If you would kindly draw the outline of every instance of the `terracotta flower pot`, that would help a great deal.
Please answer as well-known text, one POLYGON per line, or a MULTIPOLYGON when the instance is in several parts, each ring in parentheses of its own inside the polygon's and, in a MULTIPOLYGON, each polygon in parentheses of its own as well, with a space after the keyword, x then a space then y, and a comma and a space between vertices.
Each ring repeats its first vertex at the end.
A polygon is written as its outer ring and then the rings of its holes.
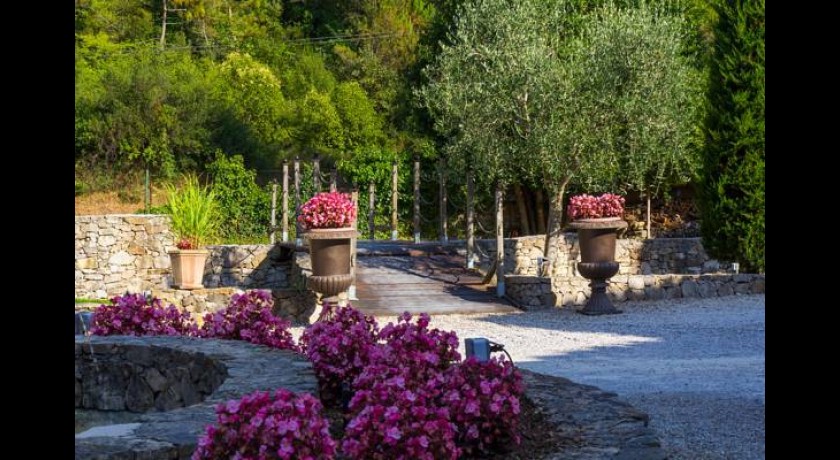
POLYGON ((202 284, 206 260, 209 255, 209 251, 205 250, 175 250, 169 252, 171 262, 173 278, 173 287, 187 290, 204 288, 202 284))

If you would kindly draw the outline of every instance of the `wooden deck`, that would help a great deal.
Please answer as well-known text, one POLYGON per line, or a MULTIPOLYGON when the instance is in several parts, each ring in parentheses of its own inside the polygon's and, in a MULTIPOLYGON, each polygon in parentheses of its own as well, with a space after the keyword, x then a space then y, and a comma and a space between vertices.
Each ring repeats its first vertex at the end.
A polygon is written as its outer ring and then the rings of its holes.
POLYGON ((494 287, 481 284, 481 274, 463 269, 463 257, 456 255, 426 255, 363 256, 359 255, 356 267, 356 299, 351 300, 352 305, 367 314, 394 317, 407 311, 413 314, 426 313, 433 315, 463 313, 502 313, 519 311, 507 301, 496 296, 494 287))

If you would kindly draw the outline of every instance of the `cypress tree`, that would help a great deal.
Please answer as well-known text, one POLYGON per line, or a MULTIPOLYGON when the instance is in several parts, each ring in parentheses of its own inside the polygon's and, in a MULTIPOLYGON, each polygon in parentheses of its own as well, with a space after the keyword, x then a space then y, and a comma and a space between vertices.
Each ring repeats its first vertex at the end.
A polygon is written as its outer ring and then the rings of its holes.
POLYGON ((708 100, 708 113, 704 129, 705 137, 704 160, 700 190, 702 220, 701 229, 705 248, 713 257, 740 263, 743 271, 764 272, 765 262, 765 0, 716 0, 715 8, 719 17, 714 29, 715 45, 711 58, 708 100))

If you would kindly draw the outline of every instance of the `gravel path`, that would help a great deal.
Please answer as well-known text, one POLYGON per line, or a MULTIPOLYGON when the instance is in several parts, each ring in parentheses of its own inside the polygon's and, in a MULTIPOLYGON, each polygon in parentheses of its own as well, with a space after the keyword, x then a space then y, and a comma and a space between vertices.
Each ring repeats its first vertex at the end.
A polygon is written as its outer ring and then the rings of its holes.
MULTIPOLYGON (((538 372, 565 377, 614 392, 651 416, 651 426, 661 434, 664 447, 672 459, 763 459, 765 455, 765 306, 764 294, 706 299, 682 299, 654 302, 620 304, 625 314, 611 316, 591 317, 564 310, 508 314, 440 315, 432 318, 433 327, 456 331, 461 339, 469 337, 485 337, 503 344, 518 365, 538 372)), ((381 324, 394 318, 378 318, 381 324)))

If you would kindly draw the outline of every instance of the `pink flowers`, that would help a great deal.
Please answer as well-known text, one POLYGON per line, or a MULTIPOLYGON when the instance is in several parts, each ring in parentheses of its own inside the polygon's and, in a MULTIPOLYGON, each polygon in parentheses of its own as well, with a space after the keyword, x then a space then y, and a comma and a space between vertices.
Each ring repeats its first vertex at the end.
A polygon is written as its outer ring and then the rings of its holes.
POLYGON ((208 426, 204 435, 199 439, 198 447, 192 456, 192 460, 230 458, 271 459, 330 459, 335 457, 337 444, 330 435, 328 421, 322 415, 322 404, 309 394, 296 394, 284 389, 278 389, 272 394, 267 391, 260 391, 247 395, 236 401, 220 404, 216 407, 217 425, 208 426))
POLYGON ((365 315, 350 306, 337 308, 328 317, 309 326, 301 335, 300 346, 307 357, 312 363, 319 382, 322 401, 328 406, 339 398, 342 383, 351 383, 370 362, 370 356, 375 346, 379 329, 374 318, 365 315))
POLYGON ((570 198, 567 213, 570 219, 574 220, 579 219, 594 218, 619 217, 623 216, 625 199, 618 195, 609 193, 605 193, 597 197, 586 194, 577 195, 570 198))
POLYGON ((304 229, 342 228, 351 226, 356 218, 357 210, 348 194, 336 192, 323 192, 315 195, 302 205, 297 219, 304 229))
POLYGON ((259 290, 252 290, 242 294, 235 294, 226 308, 215 313, 205 314, 203 326, 196 332, 199 337, 241 340, 260 345, 289 350, 299 350, 289 331, 290 322, 276 316, 272 312, 273 300, 269 291, 259 290))
POLYGON ((95 335, 130 335, 134 336, 155 335, 189 335, 194 325, 189 313, 180 311, 174 306, 163 307, 162 300, 155 298, 147 299, 143 294, 126 294, 112 299, 112 305, 100 305, 95 312, 91 333, 95 335))
MULTIPOLYGON (((509 360, 493 358, 483 363, 472 358, 461 362, 456 332, 430 328, 430 316, 424 313, 415 318, 407 312, 379 330, 376 320, 348 306, 331 311, 322 320, 306 328, 300 339, 301 350, 311 360, 324 395, 349 388, 353 393, 345 410, 347 424, 340 446, 345 459, 375 459, 438 460, 498 453, 519 442, 520 399, 524 391, 521 375, 509 360)), ((207 427, 192 458, 335 459, 339 443, 330 436, 328 421, 322 416, 322 402, 307 394, 295 394, 281 388, 273 392, 259 391, 216 406, 217 423, 207 427)), ((113 298, 114 306, 101 305, 94 319, 93 333, 141 335, 162 334, 241 340, 282 349, 299 350, 289 331, 289 322, 272 315, 272 296, 266 291, 255 290, 233 296, 226 309, 207 315, 201 328, 172 305, 164 309, 160 301, 133 294, 113 298)))

